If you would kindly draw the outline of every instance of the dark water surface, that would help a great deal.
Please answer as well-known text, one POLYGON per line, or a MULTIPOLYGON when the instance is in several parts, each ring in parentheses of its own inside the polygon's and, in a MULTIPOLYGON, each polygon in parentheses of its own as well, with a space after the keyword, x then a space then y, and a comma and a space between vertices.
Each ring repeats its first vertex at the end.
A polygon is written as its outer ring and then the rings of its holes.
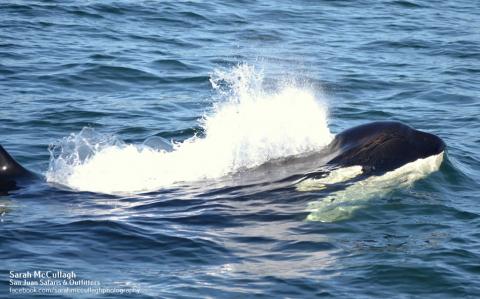
MULTIPOLYGON (((476 298, 480 296, 480 61, 480 1, 238 1, 6 1, 0 2, 0 143, 28 168, 45 175, 50 161, 49 145, 87 126, 102 134, 113 134, 129 143, 140 143, 153 135, 180 141, 203 132, 199 121, 220 97, 209 81, 215 70, 230 70, 240 63, 255 66, 266 73, 265 85, 275 85, 279 77, 290 77, 311 84, 329 105, 329 127, 334 134, 351 126, 375 120, 398 120, 441 137, 447 143, 448 155, 440 170, 408 187, 368 201, 367 206, 355 212, 350 219, 328 223, 305 221, 307 202, 321 198, 321 194, 281 188, 258 192, 242 192, 242 188, 195 192, 188 188, 168 189, 139 196, 116 196, 68 191, 42 182, 1 197, 0 249, 1 297, 28 298, 42 295, 9 294, 9 271, 59 270, 75 272, 79 278, 100 281, 102 287, 138 289, 140 293, 123 297, 146 298, 304 298, 308 297, 363 298, 375 297, 394 298, 476 298)), ((121 295, 64 294, 64 298, 115 298, 121 295)), ((132 165, 122 160, 126 172, 132 171, 132 165)))

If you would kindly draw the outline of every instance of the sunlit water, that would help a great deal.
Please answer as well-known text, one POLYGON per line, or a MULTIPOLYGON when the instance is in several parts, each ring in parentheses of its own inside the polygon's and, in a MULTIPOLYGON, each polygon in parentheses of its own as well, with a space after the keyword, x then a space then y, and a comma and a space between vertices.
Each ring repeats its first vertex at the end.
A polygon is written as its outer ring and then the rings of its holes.
MULTIPOLYGON (((480 241, 479 175, 480 127, 480 5, 474 1, 439 2, 401 1, 295 1, 185 2, 119 1, 113 2, 13 1, 0 3, 0 105, 1 144, 28 168, 43 175, 43 181, 1 197, 1 294, 8 297, 8 271, 46 270, 75 271, 81 278, 100 281, 104 287, 137 288, 141 293, 124 297, 142 298, 325 297, 347 298, 480 297, 479 275, 480 241), (277 161, 318 151, 342 130, 368 121, 398 120, 441 137, 448 146, 438 171, 430 164, 396 178, 373 179, 337 192, 319 185, 303 187, 282 179, 315 166, 309 161, 278 168, 277 161), (348 201, 347 214, 320 213, 333 210, 326 200, 334 199, 339 206, 348 201)), ((84 294, 73 297, 92 298, 84 294)))

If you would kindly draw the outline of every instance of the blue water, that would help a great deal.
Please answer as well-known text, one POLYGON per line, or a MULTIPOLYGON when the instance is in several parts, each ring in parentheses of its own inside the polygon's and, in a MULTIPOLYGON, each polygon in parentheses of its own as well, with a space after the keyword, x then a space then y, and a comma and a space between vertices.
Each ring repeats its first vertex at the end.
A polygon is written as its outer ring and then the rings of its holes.
MULTIPOLYGON (((177 142, 205 134, 202 119, 229 97, 211 85, 216 71, 230 72, 240 65, 248 65, 265 76, 261 87, 274 93, 287 77, 310 89, 328 111, 328 126, 333 133, 373 120, 397 120, 440 136, 447 145, 447 156, 440 170, 408 187, 369 200, 365 207, 355 212, 349 219, 325 223, 305 220, 307 203, 322 198, 323 193, 272 187, 254 191, 241 188, 195 188, 190 185, 140 195, 120 196, 78 191, 42 181, 1 197, 0 248, 1 297, 36 298, 46 295, 15 295, 9 292, 9 271, 74 271, 79 278, 99 281, 103 287, 138 288, 139 294, 120 295, 104 294, 51 295, 60 298, 246 298, 305 298, 314 296, 332 298, 414 298, 476 298, 480 296, 480 206, 480 86, 480 1, 255 1, 3 1, 0 5, 0 109, 1 144, 24 166, 43 175, 49 169, 50 147, 87 126, 102 136, 114 136, 127 144, 140 144, 153 135, 177 142)), ((134 171, 134 166, 119 159, 126 173, 134 171)), ((205 158, 200 155, 189 158, 200 161, 205 158)))

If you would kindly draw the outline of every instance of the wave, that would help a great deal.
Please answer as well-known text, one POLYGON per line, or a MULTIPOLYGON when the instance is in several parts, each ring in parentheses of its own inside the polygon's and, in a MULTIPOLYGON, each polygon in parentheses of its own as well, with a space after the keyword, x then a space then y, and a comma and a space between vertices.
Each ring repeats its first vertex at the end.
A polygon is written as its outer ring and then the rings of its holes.
POLYGON ((271 160, 317 151, 329 143, 333 137, 327 125, 327 106, 317 99, 312 88, 295 80, 281 80, 267 88, 264 72, 250 65, 242 64, 227 70, 216 70, 209 80, 218 98, 214 103, 212 111, 204 115, 199 125, 202 129, 203 136, 196 135, 179 143, 163 140, 148 141, 142 144, 126 144, 117 137, 101 135, 90 128, 84 128, 79 134, 72 134, 51 146, 51 156, 49 168, 46 174, 47 181, 81 191, 88 191, 111 194, 134 194, 154 191, 181 183, 220 178, 242 170, 254 168, 271 160))

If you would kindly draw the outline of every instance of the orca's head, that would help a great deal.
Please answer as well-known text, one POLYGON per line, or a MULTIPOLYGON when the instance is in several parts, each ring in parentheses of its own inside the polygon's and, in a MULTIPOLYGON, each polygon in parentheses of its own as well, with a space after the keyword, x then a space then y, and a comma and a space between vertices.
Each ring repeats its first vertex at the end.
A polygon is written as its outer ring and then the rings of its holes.
POLYGON ((441 153, 445 150, 445 144, 442 139, 435 135, 425 132, 417 130, 413 130, 412 137, 410 138, 410 142, 415 150, 421 158, 425 158, 437 155, 441 153))
POLYGON ((414 161, 438 155, 444 151, 445 147, 445 143, 438 137, 432 134, 416 130, 400 122, 395 122, 387 121, 385 122, 375 122, 362 125, 349 129, 337 135, 331 145, 331 149, 337 153, 329 163, 344 166, 349 166, 360 165, 366 170, 376 172, 384 172, 393 170, 406 164, 414 161))

